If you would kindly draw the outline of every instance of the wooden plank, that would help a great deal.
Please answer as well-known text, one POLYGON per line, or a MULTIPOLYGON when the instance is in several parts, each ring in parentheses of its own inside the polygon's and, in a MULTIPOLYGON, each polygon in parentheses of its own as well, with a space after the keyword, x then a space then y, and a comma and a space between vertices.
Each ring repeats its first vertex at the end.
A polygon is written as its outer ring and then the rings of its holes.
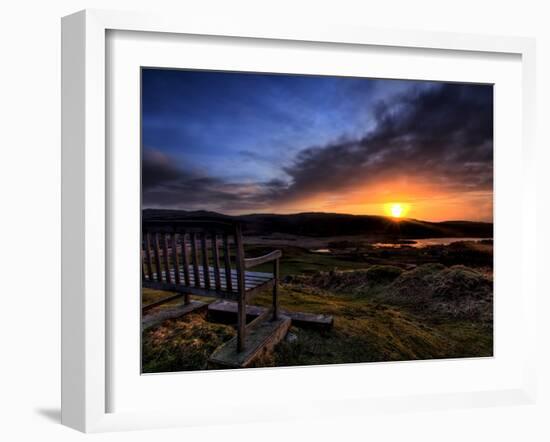
POLYGON ((153 270, 151 252, 150 236, 149 232, 145 232, 145 247, 146 261, 148 278, 149 280, 153 280, 153 270))
POLYGON ((196 235, 195 231, 190 233, 191 247, 192 263, 195 286, 199 287, 200 286, 199 263, 197 246, 196 241, 196 235))
POLYGON ((211 287, 210 280, 210 272, 208 271, 209 265, 209 261, 207 243, 206 232, 203 232, 201 236, 201 244, 202 264, 202 269, 204 281, 205 288, 209 289, 211 287))
POLYGON ((264 321, 251 329, 247 337, 246 347, 240 351, 237 350, 238 346, 236 344, 237 338, 231 339, 216 349, 209 359, 209 368, 242 368, 252 366, 254 362, 264 355, 272 352, 275 346, 286 336, 291 324, 291 318, 282 315, 277 321, 264 321))
MULTIPOLYGON (((262 323, 270 316, 272 316, 272 310, 270 309, 264 308, 262 312, 261 312, 251 321, 246 325, 247 333, 247 334, 256 327, 258 326, 262 323)), ((247 323, 248 321, 248 310, 247 312, 247 323)))
POLYGON ((179 262, 177 242, 178 237, 177 239, 178 234, 174 233, 171 236, 171 243, 172 259, 175 279, 174 280, 176 284, 180 284, 181 282, 180 266, 179 262))
POLYGON ((253 258, 248 258, 244 260, 245 266, 246 269, 253 267, 269 262, 279 259, 282 255, 282 253, 279 249, 274 251, 267 254, 259 257, 253 258))
MULTIPOLYGON (((245 289, 250 290, 254 289, 261 285, 268 283, 270 281, 252 281, 245 283, 245 289)), ((205 285, 204 280, 201 273, 199 286, 206 289, 205 285)), ((232 282, 233 286, 232 287, 232 291, 236 292, 237 280, 233 278, 232 282)), ((221 289, 226 289, 227 287, 225 281, 221 281, 221 289)), ((191 282, 190 286, 196 286, 193 275, 190 282, 191 282)), ((217 290, 211 286, 209 290, 217 290)), ((211 272, 210 276, 213 277, 213 275, 211 272)))
MULTIPOLYGON (((252 281, 263 281, 275 278, 272 273, 262 272, 255 272, 245 271, 245 279, 252 281)), ((230 271, 231 279, 237 279, 237 271, 233 269, 230 271)), ((214 272, 214 268, 211 266, 209 266, 209 270, 212 274, 214 272)), ((201 274, 202 272, 202 266, 200 266, 201 274)))
POLYGON ((180 234, 181 236, 181 241, 182 255, 183 265, 184 279, 185 285, 189 286, 190 284, 189 271, 189 262, 187 248, 187 244, 186 233, 184 232, 180 234))
MULTIPOLYGON (((250 291, 254 291, 254 296, 256 290, 262 290, 265 288, 272 288, 272 281, 266 281, 264 282, 248 282, 245 284, 245 288, 247 295, 247 299, 248 301, 251 297, 250 291)), ((197 286, 195 283, 193 275, 190 275, 190 284, 191 285, 187 286, 183 284, 177 284, 182 290, 186 288, 194 287, 198 287, 202 288, 206 290, 211 290, 214 292, 218 290, 212 287, 210 289, 206 289, 202 275, 197 286)), ((236 279, 233 279, 233 292, 236 293, 237 282, 236 279)), ((224 281, 222 281, 220 289, 224 292, 227 288, 224 281)), ((163 281, 158 284, 164 284, 177 285, 174 282, 170 283, 163 281)), ((176 275, 172 269, 171 272, 171 276, 173 277, 176 275)), ((153 274, 156 280, 156 273, 153 274)))
POLYGON ((258 284, 253 287, 246 288, 246 302, 249 302, 253 300, 257 295, 261 293, 265 290, 268 290, 272 288, 274 284, 274 280, 270 280, 264 282, 260 284, 258 284))
POLYGON ((142 249, 141 252, 141 279, 144 280, 146 279, 145 262, 145 253, 142 249))
POLYGON ((169 258, 168 243, 167 233, 163 233, 162 236, 162 245, 163 255, 164 267, 165 273, 164 271, 165 277, 167 282, 170 283, 172 282, 172 275, 169 258))
POLYGON ((214 275, 215 287, 217 290, 221 289, 220 266, 218 245, 216 232, 211 232, 211 241, 213 258, 214 270, 214 275))
POLYGON ((159 239, 159 234, 154 232, 153 237, 153 247, 154 255, 156 270, 157 281, 162 283, 162 271, 160 254, 159 239))
MULTIPOLYGON (((221 299, 210 304, 207 310, 208 320, 212 322, 217 322, 227 324, 235 324, 237 316, 236 314, 237 310, 236 303, 232 301, 221 299)), ((264 307, 247 304, 246 309, 246 318, 248 324, 263 313, 268 310, 264 307)))
POLYGON ((179 285, 173 283, 169 284, 165 282, 151 281, 144 281, 141 287, 157 290, 161 290, 180 293, 213 298, 236 300, 239 296, 237 292, 218 291, 211 289, 206 290, 206 289, 194 286, 190 287, 179 285))
POLYGON ((231 274, 232 270, 231 268, 230 249, 229 244, 228 235, 224 233, 222 237, 223 243, 224 252, 225 274, 226 283, 228 291, 232 291, 232 281, 231 274))
MULTIPOLYGON (((328 315, 300 312, 292 312, 284 309, 280 309, 280 314, 290 317, 292 320, 292 325, 305 328, 329 329, 333 326, 334 320, 332 315, 328 315)), ((208 305, 208 316, 213 320, 226 323, 231 323, 236 320, 237 310, 237 303, 229 300, 219 300, 208 305)), ((246 312, 247 318, 250 320, 258 316, 269 309, 263 307, 251 305, 247 305, 246 312)))
MULTIPOLYGON (((249 276, 247 272, 245 279, 245 289, 247 292, 247 299, 252 295, 248 292, 253 289, 260 289, 261 286, 269 286, 273 281, 273 275, 268 273, 258 273, 254 276, 249 276)), ((237 291, 238 283, 237 272, 233 271, 231 274, 231 286, 233 291, 237 291)), ((204 272, 203 267, 199 265, 199 282, 198 286, 201 287, 205 288, 204 280, 203 276, 204 272)), ((189 274, 189 284, 180 284, 183 286, 197 286, 193 274, 189 274)), ((225 290, 227 287, 225 278, 220 281, 222 290, 225 290)), ((214 271, 213 267, 209 267, 210 280, 214 279, 214 271)), ((175 271, 170 268, 171 275, 175 280, 175 271)), ((156 280, 156 272, 152 275, 156 280)), ((192 266, 190 266, 188 270, 192 270, 192 266)), ((180 266, 180 272, 184 269, 180 266)))

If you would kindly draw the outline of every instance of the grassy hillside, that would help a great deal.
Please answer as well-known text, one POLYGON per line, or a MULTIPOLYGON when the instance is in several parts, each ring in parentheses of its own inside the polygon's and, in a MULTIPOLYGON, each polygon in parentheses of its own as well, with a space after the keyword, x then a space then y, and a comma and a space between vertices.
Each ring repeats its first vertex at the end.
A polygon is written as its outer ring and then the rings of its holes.
MULTIPOLYGON (((368 248, 355 251, 344 249, 329 255, 313 253, 299 247, 284 247, 281 265, 283 281, 280 287, 280 301, 283 309, 334 315, 334 327, 326 332, 293 327, 290 332, 297 338, 294 342, 283 341, 269 358, 258 362, 258 366, 281 366, 423 359, 492 356, 493 343, 492 312, 492 245, 476 243, 460 243, 449 246, 438 246, 420 250, 405 247, 401 250, 368 248), (476 267, 463 265, 471 261, 477 263, 476 267)), ((166 322, 143 334, 143 368, 145 372, 174 371, 205 368, 208 357, 217 346, 234 336, 235 332, 232 326, 208 322, 203 314, 193 314, 183 318, 166 322)), ((160 297, 166 297, 168 293, 143 290, 143 303, 147 304, 160 297)), ((253 300, 255 304, 268 306, 272 302, 269 290, 253 300)), ((261 246, 249 246, 246 253, 253 255, 263 250, 261 246)))
MULTIPOLYGON (((401 292, 404 283, 409 279, 418 279, 419 270, 405 271, 372 267, 368 270, 348 271, 346 275, 339 273, 323 273, 282 285, 280 293, 281 304, 286 310, 328 314, 334 315, 334 326, 329 332, 292 327, 291 331, 297 338, 296 342, 282 341, 270 357, 258 362, 257 366, 282 366, 426 359, 491 356, 493 339, 491 317, 492 293, 489 289, 468 299, 438 299, 437 285, 447 285, 453 295, 469 286, 459 279, 463 277, 483 281, 486 288, 490 286, 490 280, 479 272, 429 266, 420 270, 424 278, 432 278, 432 282, 416 282, 429 293, 417 304, 418 299, 401 292), (484 304, 479 312, 472 301, 484 304), (463 271, 469 275, 456 278, 463 271), (431 308, 419 308, 428 304, 431 308)), ((180 319, 167 321, 144 335, 143 368, 145 372, 174 371, 206 368, 208 357, 217 346, 233 337, 235 332, 231 326, 207 322, 204 314, 192 314, 180 319)), ((269 306, 271 301, 270 293, 265 293, 255 300, 255 304, 269 306)))

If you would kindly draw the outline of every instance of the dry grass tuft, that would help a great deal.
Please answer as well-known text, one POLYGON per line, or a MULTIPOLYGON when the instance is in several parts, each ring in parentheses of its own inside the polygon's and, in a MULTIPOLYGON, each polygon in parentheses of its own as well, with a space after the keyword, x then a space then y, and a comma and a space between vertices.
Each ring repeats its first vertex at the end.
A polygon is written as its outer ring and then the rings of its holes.
POLYGON ((142 372, 150 373, 206 369, 208 358, 217 347, 234 336, 235 332, 231 326, 207 322, 202 314, 193 313, 182 318, 166 321, 154 328, 145 332, 143 338, 142 372))
POLYGON ((405 305, 416 310, 450 316, 456 318, 480 321, 487 324, 492 321, 493 282, 488 276, 474 269, 459 265, 448 268, 440 265, 428 264, 404 273, 389 286, 382 296, 383 300, 392 304, 405 305))

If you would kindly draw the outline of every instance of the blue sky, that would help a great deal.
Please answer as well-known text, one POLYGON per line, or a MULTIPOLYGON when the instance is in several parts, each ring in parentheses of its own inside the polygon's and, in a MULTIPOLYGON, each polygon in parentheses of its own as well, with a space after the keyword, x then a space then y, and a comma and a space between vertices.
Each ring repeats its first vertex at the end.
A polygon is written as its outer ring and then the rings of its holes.
POLYGON ((354 78, 295 76, 267 74, 242 74, 214 72, 147 69, 143 73, 143 145, 166 153, 188 167, 213 169, 217 176, 257 179, 276 178, 281 176, 280 167, 292 159, 292 154, 310 146, 323 145, 344 138, 356 138, 365 133, 372 124, 371 106, 381 97, 388 97, 411 86, 410 82, 369 80, 354 78), (253 163, 253 167, 242 167, 242 161, 253 163))
MULTIPOLYGON (((425 166, 429 163, 428 152, 448 162, 450 157, 458 157, 451 165, 438 173, 448 173, 444 180, 458 185, 465 180, 462 173, 448 174, 449 170, 467 166, 468 158, 459 159, 459 149, 471 150, 474 166, 480 168, 479 157, 491 150, 481 162, 491 161, 489 170, 492 178, 492 87, 490 91, 490 121, 484 118, 485 125, 491 124, 490 136, 475 137, 481 133, 487 133, 487 127, 472 126, 471 115, 451 112, 447 119, 441 117, 450 109, 479 109, 486 114, 489 86, 466 86, 427 82, 355 78, 154 69, 142 69, 142 134, 144 171, 144 206, 178 208, 193 210, 201 208, 231 213, 260 212, 315 211, 322 199, 334 201, 348 190, 375 184, 369 176, 379 177, 377 183, 391 180, 391 168, 397 179, 403 176, 405 159, 415 166, 425 166), (450 139, 446 146, 436 149, 426 129, 419 131, 410 120, 415 111, 442 129, 448 127, 450 139), (190 189, 200 185, 209 190, 198 198, 185 197, 190 189), (388 164, 387 155, 400 155, 404 158, 388 164), (313 182, 327 178, 330 183, 326 189, 313 182), (431 101, 433 109, 421 108, 431 101)), ((336 205, 329 211, 363 211, 352 206, 336 205)), ((426 169, 414 184, 427 180, 426 169)), ((488 190, 486 177, 477 190, 488 190)), ((437 141, 441 146, 441 135, 436 126, 437 141)), ((324 212, 331 208, 321 204, 324 212)), ((365 209, 370 202, 365 198, 365 209)))

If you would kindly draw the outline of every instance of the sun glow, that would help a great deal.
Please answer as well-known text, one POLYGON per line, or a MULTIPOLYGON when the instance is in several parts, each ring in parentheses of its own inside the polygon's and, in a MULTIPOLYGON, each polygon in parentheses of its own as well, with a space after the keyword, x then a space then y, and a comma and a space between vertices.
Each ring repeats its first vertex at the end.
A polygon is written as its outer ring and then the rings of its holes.
POLYGON ((385 213, 393 218, 398 219, 404 217, 410 208, 408 204, 393 202, 394 203, 389 203, 385 204, 385 213))
POLYGON ((394 204, 391 208, 391 212, 393 217, 397 217, 398 218, 402 216, 403 211, 403 207, 399 204, 394 204))

